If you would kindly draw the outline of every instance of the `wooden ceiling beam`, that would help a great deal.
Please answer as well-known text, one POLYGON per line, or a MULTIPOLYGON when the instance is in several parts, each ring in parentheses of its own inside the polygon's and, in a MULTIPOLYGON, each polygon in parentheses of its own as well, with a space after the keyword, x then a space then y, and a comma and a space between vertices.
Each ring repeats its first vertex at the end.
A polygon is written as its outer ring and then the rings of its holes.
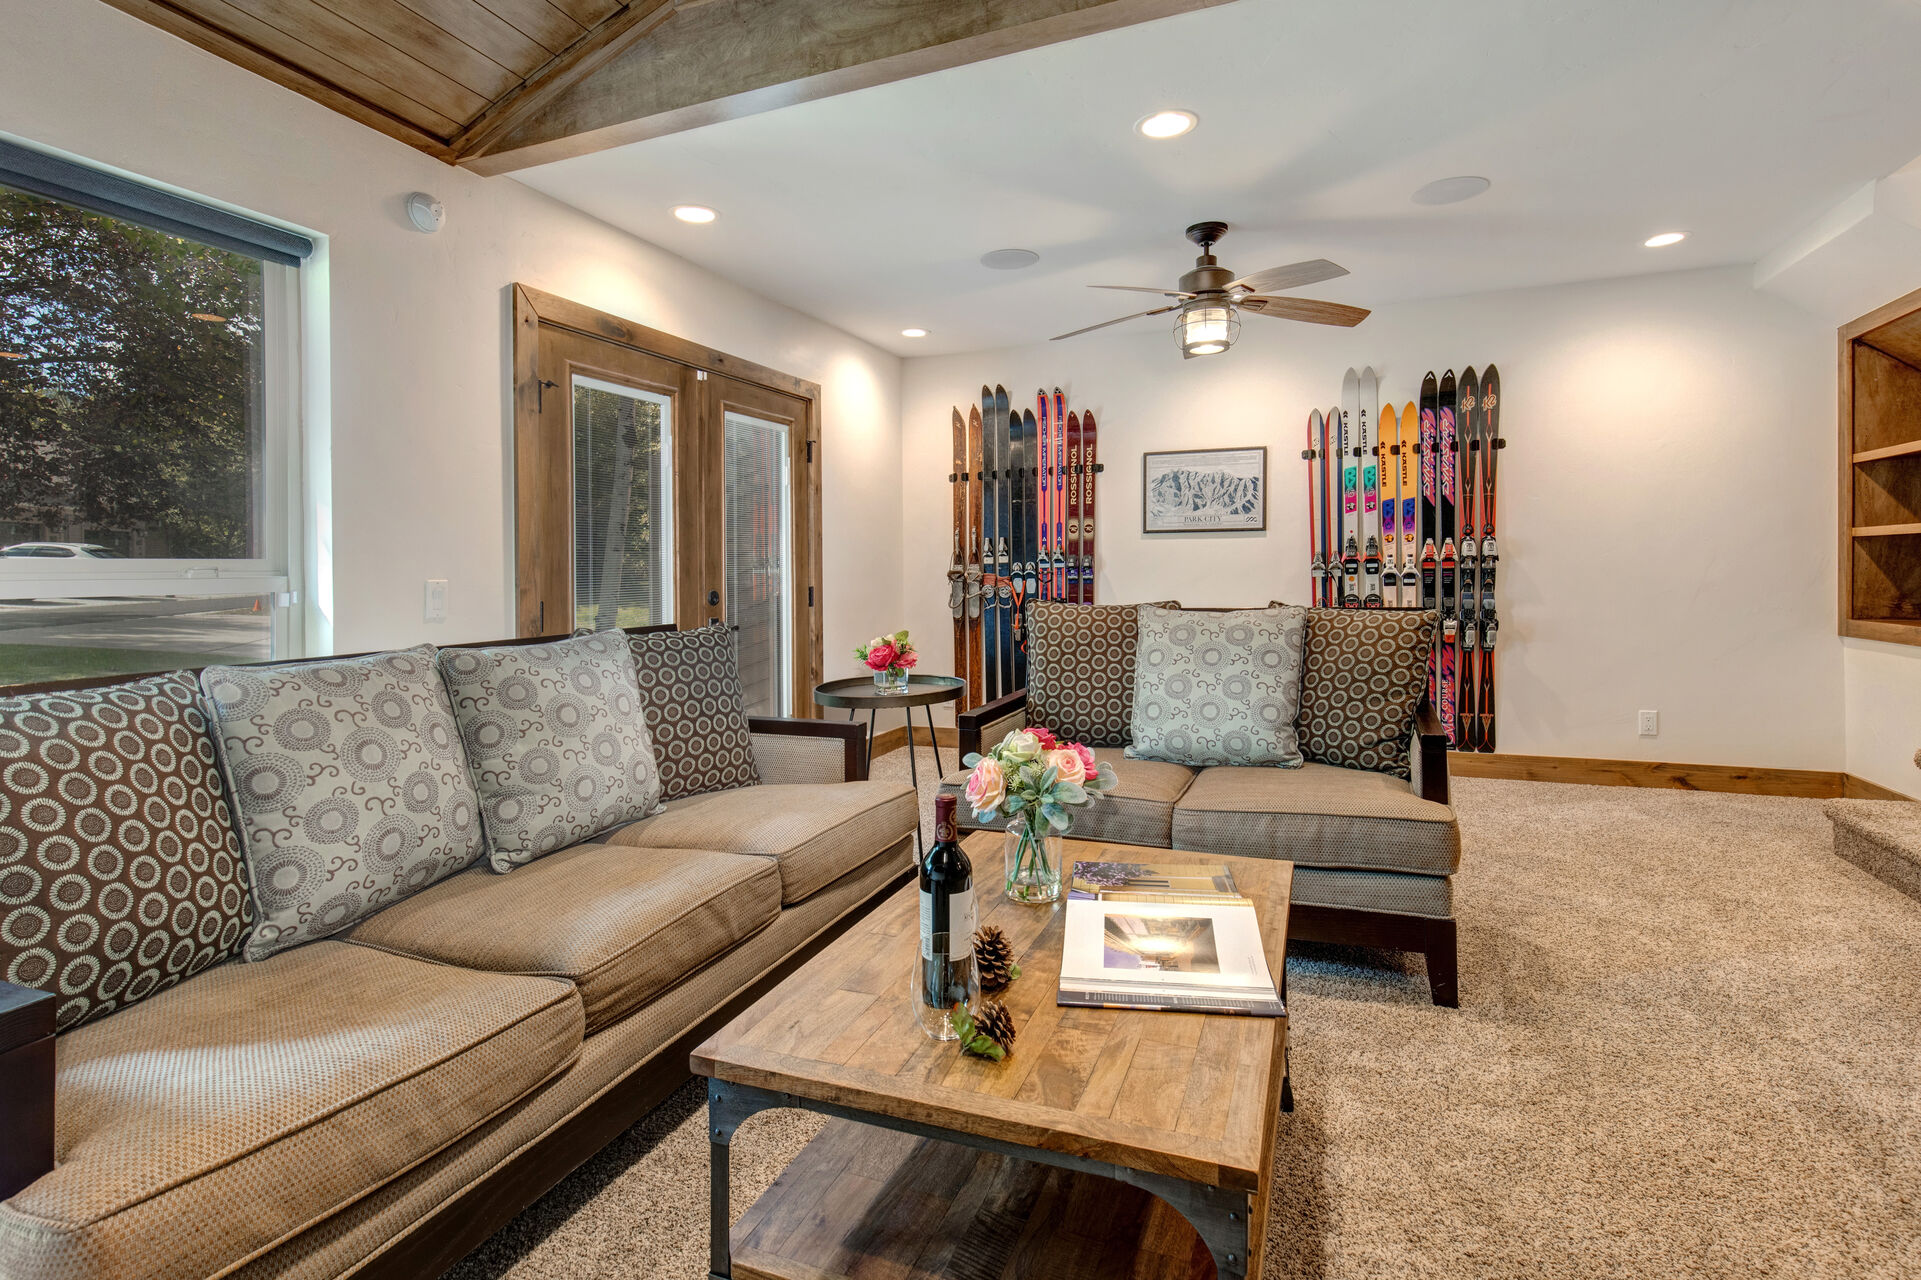
POLYGON ((480 174, 498 174, 928 73, 1224 3, 1230 0, 643 0, 619 11, 453 139, 456 162, 480 174))

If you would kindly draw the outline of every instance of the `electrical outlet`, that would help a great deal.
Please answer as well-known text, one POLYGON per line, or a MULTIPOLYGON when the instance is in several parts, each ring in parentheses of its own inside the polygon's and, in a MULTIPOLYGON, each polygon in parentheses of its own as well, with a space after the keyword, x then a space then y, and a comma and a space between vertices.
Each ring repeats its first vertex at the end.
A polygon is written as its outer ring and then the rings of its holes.
POLYGON ((1645 737, 1658 736, 1658 710, 1639 710, 1638 715, 1638 735, 1645 737))
POLYGON ((442 623, 448 619, 448 579, 430 579, 425 582, 424 620, 428 623, 442 623))

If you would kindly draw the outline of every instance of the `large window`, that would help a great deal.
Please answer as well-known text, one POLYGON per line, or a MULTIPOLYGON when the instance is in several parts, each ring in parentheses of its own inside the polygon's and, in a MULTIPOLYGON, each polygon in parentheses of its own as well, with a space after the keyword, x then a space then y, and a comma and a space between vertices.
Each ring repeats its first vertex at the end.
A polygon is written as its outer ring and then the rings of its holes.
POLYGON ((0 147, 0 686, 219 661, 259 660, 289 652, 297 510, 291 500, 298 305, 296 267, 304 241, 220 211, 17 148, 0 147))

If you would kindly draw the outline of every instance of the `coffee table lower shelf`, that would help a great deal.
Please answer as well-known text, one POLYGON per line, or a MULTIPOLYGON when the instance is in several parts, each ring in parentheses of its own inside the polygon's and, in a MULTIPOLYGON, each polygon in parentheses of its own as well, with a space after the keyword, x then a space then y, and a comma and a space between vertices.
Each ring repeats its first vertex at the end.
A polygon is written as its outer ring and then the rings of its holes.
POLYGON ((880 1274, 896 1279, 1039 1277, 1055 1280, 1211 1280, 1216 1268, 1207 1248, 1187 1219, 1149 1192, 1099 1175, 1068 1170, 843 1119, 833 1119, 746 1213, 732 1231, 732 1280, 843 1280, 880 1274))

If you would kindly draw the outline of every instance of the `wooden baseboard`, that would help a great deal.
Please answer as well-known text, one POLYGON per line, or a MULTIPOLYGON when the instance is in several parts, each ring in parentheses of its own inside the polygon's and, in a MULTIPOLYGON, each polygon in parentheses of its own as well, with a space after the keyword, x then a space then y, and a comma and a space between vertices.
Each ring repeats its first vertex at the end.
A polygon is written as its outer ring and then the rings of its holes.
MULTIPOLYGON (((875 734, 873 751, 876 758, 903 747, 907 744, 909 726, 899 726, 875 734)), ((958 732, 953 726, 935 726, 935 741, 941 749, 958 748, 958 732)), ((926 725, 913 725, 916 744, 924 747, 928 745, 928 731, 926 725)), ((957 757, 951 767, 958 767, 957 757)))
POLYGON ((1561 782, 1592 785, 1646 787, 1821 799, 1841 797, 1906 800, 1910 797, 1844 772, 1590 758, 1449 752, 1448 768, 1452 777, 1561 782))

